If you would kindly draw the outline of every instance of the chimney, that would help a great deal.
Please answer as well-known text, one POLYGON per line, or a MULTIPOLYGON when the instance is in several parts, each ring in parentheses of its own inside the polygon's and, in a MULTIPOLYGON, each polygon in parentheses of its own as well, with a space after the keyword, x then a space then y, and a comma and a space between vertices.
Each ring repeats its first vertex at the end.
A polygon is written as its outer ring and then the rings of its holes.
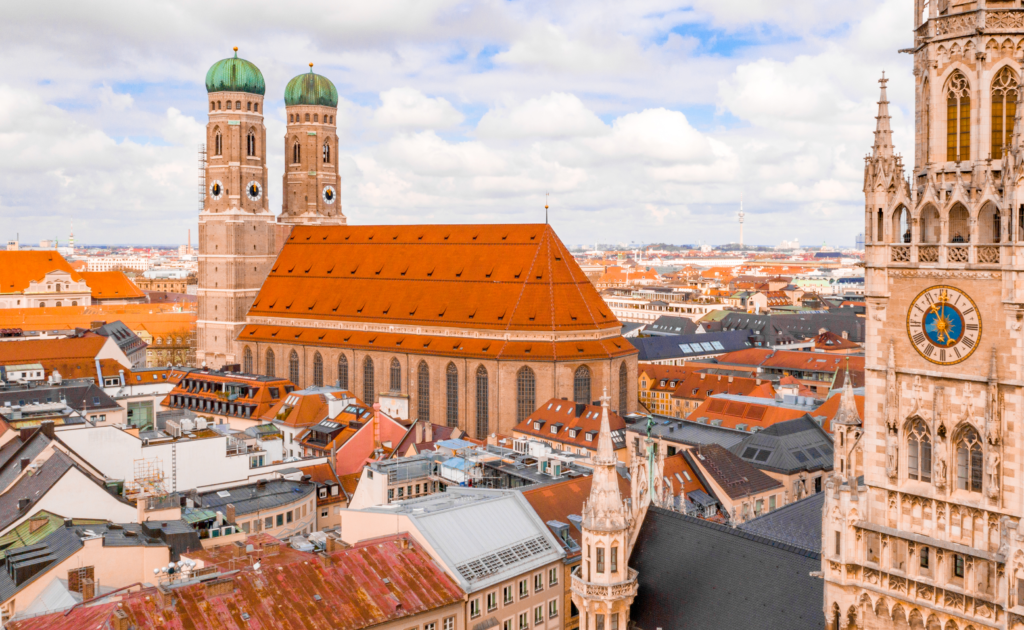
POLYGON ((30 504, 30 500, 27 498, 22 498, 18 500, 18 511, 21 512, 27 509, 30 504))
POLYGON ((45 435, 50 439, 55 439, 55 426, 53 420, 46 420, 41 423, 41 432, 45 435))
POLYGON ((423 441, 429 442, 433 442, 433 425, 428 419, 425 423, 425 440, 423 441))
POLYGON ((228 523, 235 523, 236 515, 236 508, 234 504, 229 503, 225 507, 225 518, 228 523))
POLYGON ((111 619, 111 630, 131 630, 132 627, 127 613, 121 608, 117 608, 114 612, 111 619))
POLYGON ((24 471, 27 467, 28 468, 31 462, 31 459, 27 457, 22 457, 20 460, 20 471, 24 471))
POLYGON ((415 443, 419 444, 423 442, 424 430, 423 421, 416 422, 415 431, 415 443))
POLYGON ((84 601, 87 601, 95 597, 95 583, 93 579, 89 578, 84 578, 81 582, 81 593, 84 601))

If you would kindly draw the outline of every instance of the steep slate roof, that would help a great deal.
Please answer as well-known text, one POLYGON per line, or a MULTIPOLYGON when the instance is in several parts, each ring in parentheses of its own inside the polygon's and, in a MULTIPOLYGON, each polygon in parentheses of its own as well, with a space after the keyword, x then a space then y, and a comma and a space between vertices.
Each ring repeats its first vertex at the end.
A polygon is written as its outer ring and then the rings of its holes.
MULTIPOLYGON (((66 559, 82 548, 83 544, 80 538, 70 529, 60 527, 40 541, 32 545, 20 548, 12 552, 12 556, 22 553, 31 554, 44 552, 52 558, 46 567, 51 567, 66 559)), ((46 573, 45 568, 20 584, 16 584, 8 570, 0 572, 0 600, 5 602, 46 573)))
POLYGON ((75 465, 71 459, 60 450, 55 450, 33 475, 23 475, 6 490, 0 497, 0 531, 6 530, 9 526, 31 510, 32 506, 47 493, 56 482, 75 465), (19 512, 18 505, 19 500, 25 498, 29 499, 28 508, 19 512))
POLYGON ((825 495, 823 491, 787 505, 738 526, 741 530, 815 553, 820 553, 822 544, 822 513, 825 495))
POLYGON ((639 350, 638 361, 653 361, 671 359, 689 359, 720 355, 750 347, 749 334, 743 331, 734 331, 730 332, 717 332, 659 337, 629 338, 628 341, 639 350))
POLYGON ((312 319, 518 331, 619 329, 620 324, 550 226, 533 224, 499 225, 422 225, 295 227, 248 313, 248 317, 285 317, 290 320, 312 319))
POLYGON ((640 575, 638 594, 631 608, 631 620, 641 630, 708 630, 714 628, 756 628, 760 630, 819 630, 823 626, 822 609, 824 582, 808 574, 820 570, 820 555, 725 526, 651 506, 642 526, 629 563, 640 575))
POLYGON ((762 472, 720 445, 714 444, 702 445, 691 451, 684 452, 690 464, 706 471, 717 484, 734 500, 782 487, 780 482, 762 472))
POLYGON ((127 277, 123 271, 116 270, 101 272, 80 272, 80 276, 85 280, 90 289, 93 299, 107 300, 116 299, 136 299, 145 297, 145 293, 141 290, 127 277))
POLYGON ((317 487, 311 483, 281 479, 269 479, 262 488, 255 483, 199 494, 199 507, 213 511, 223 511, 228 503, 235 505, 237 516, 249 515, 264 510, 272 510, 298 501, 314 492, 317 487), (228 496, 219 496, 225 492, 228 496))
POLYGON ((803 471, 831 470, 834 460, 833 455, 832 438, 808 414, 793 420, 779 423, 751 435, 738 444, 731 446, 729 450, 760 469, 785 474, 792 474, 803 471))
POLYGON ((852 313, 827 312, 782 314, 756 314, 737 312, 730 312, 721 319, 723 330, 744 330, 758 335, 763 343, 773 347, 783 338, 810 339, 818 335, 821 328, 840 334, 845 331, 849 339, 859 343, 863 342, 866 324, 864 318, 852 313))
POLYGON ((20 405, 22 400, 29 404, 64 401, 67 406, 86 415, 97 412, 121 409, 117 402, 92 380, 65 380, 59 385, 46 385, 29 389, 18 388, 11 390, 0 390, 0 406, 7 404, 20 405))
POLYGON ((41 281, 47 273, 54 271, 63 271, 68 273, 74 281, 78 281, 82 278, 58 252, 50 250, 22 250, 18 251, 0 251, 0 293, 19 293, 28 288, 31 281, 41 281))
MULTIPOLYGON (((663 440, 693 446, 704 444, 718 444, 727 448, 740 443, 749 433, 730 428, 702 424, 664 416, 655 415, 656 423, 652 429, 652 436, 663 440)), ((627 441, 646 435, 646 420, 642 420, 627 427, 627 441)))
POLYGON ((319 562, 316 555, 283 548, 277 556, 263 556, 259 572, 246 567, 236 573, 221 576, 227 588, 213 589, 203 582, 172 589, 176 605, 164 607, 154 587, 123 595, 120 603, 108 602, 10 623, 11 630, 74 630, 108 626, 116 610, 124 610, 131 628, 216 628, 220 630, 240 630, 257 627, 284 630, 303 630, 309 628, 331 628, 335 630, 354 630, 382 625, 460 602, 465 596, 456 583, 440 569, 415 541, 404 537, 372 539, 348 549, 328 554, 329 562, 319 562))
POLYGON ((693 334, 697 331, 697 324, 689 318, 673 316, 661 316, 653 322, 645 326, 643 332, 653 336, 661 336, 693 334))
MULTIPOLYGON (((602 409, 601 405, 594 405, 575 403, 558 398, 553 398, 543 403, 527 418, 514 427, 513 432, 590 450, 597 450, 597 435, 600 429, 602 409), (570 434, 570 430, 577 430, 575 437, 570 434), (539 421, 542 426, 536 428, 539 421)), ((620 416, 609 409, 608 415, 613 445, 616 450, 625 448, 625 432, 626 422, 620 416)))

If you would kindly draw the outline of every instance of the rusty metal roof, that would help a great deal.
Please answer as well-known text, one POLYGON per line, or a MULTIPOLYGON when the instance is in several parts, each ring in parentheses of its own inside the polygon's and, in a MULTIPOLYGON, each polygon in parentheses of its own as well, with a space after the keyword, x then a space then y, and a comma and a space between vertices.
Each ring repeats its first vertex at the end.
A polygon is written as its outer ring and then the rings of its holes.
POLYGON ((119 602, 76 608, 67 614, 61 612, 9 623, 10 630, 74 630, 103 627, 118 613, 127 616, 129 626, 167 630, 249 630, 253 628, 292 630, 327 628, 334 630, 353 630, 397 620, 464 601, 464 593, 414 541, 402 536, 369 540, 352 548, 329 554, 329 562, 320 562, 314 554, 289 550, 280 563, 268 558, 258 571, 246 568, 234 573, 225 573, 204 583, 193 584, 170 590, 172 597, 162 598, 156 588, 148 588, 132 593, 119 602))

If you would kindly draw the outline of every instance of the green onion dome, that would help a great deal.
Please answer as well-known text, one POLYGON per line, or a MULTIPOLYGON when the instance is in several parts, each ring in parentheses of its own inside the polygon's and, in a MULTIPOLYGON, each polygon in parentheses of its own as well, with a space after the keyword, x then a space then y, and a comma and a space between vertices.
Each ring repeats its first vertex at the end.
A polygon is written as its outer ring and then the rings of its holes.
POLYGON ((285 89, 285 102, 287 106, 298 105, 316 105, 332 107, 337 107, 338 101, 338 93, 333 83, 327 78, 312 72, 313 63, 310 63, 310 72, 299 75, 290 80, 285 89))
POLYGON ((206 87, 208 92, 243 92, 261 95, 265 95, 265 83, 261 71, 252 63, 246 60, 238 58, 237 52, 238 48, 234 47, 234 57, 221 60, 215 63, 209 70, 206 76, 206 87))

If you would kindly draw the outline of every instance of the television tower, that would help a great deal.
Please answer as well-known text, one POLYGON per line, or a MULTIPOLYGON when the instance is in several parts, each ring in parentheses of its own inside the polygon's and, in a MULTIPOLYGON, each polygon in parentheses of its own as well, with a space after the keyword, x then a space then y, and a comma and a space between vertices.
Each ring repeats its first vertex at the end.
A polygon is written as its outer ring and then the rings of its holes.
POLYGON ((743 226, 745 215, 743 208, 742 195, 741 193, 740 207, 740 211, 738 212, 739 228, 740 226, 739 235, 739 244, 741 250, 743 247, 743 226))

